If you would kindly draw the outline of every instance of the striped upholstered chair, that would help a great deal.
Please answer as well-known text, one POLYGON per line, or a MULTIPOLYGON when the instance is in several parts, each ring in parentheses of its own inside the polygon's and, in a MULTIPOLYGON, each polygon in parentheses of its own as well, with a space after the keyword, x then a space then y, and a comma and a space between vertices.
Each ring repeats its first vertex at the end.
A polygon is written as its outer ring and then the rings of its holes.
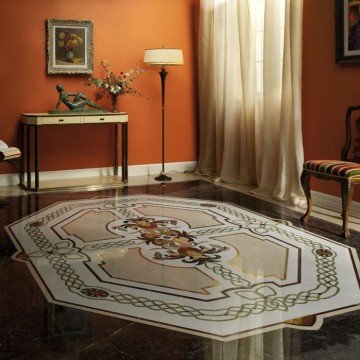
POLYGON ((324 179, 337 181, 341 183, 342 203, 342 217, 343 221, 342 232, 342 237, 347 238, 350 234, 348 223, 349 211, 355 185, 360 184, 360 115, 360 106, 348 107, 345 120, 346 122, 346 142, 344 147, 341 152, 341 160, 311 160, 304 163, 303 170, 301 177, 301 183, 307 199, 307 211, 301 218, 302 223, 308 221, 312 206, 310 188, 310 180, 311 176, 324 179), (352 132, 357 134, 352 143, 352 132), (354 118, 355 125, 351 123, 354 118))

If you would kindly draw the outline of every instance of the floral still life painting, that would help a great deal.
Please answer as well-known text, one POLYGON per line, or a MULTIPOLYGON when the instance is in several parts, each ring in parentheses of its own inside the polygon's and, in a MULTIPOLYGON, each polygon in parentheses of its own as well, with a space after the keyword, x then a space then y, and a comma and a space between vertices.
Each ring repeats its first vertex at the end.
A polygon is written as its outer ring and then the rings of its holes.
POLYGON ((65 20, 48 19, 47 23, 48 37, 47 41, 48 57, 48 74, 60 73, 69 74, 91 74, 93 70, 93 25, 91 21, 65 20))
POLYGON ((84 51, 83 47, 84 43, 83 39, 85 38, 84 29, 69 29, 57 28, 55 31, 57 40, 56 49, 56 54, 55 58, 56 60, 56 64, 76 63, 84 65, 85 61, 84 51))
POLYGON ((100 78, 94 77, 93 76, 88 79, 87 86, 95 85, 97 89, 95 95, 95 99, 98 100, 102 99, 104 97, 111 97, 112 103, 112 111, 119 112, 118 105, 118 100, 120 95, 124 95, 128 94, 140 97, 145 97, 144 94, 136 90, 131 84, 144 70, 138 67, 134 69, 129 70, 125 72, 121 71, 118 75, 109 69, 110 66, 106 60, 100 62, 104 72, 104 77, 100 78))

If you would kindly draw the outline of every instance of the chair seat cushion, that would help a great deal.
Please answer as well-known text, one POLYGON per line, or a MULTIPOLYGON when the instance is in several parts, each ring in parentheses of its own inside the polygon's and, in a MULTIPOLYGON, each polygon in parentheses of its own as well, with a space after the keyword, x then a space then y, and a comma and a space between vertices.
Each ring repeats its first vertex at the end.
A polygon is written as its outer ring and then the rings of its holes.
POLYGON ((352 162, 348 162, 336 160, 311 160, 304 163, 304 169, 310 170, 321 173, 336 176, 347 178, 353 177, 357 176, 360 177, 360 164, 352 162))

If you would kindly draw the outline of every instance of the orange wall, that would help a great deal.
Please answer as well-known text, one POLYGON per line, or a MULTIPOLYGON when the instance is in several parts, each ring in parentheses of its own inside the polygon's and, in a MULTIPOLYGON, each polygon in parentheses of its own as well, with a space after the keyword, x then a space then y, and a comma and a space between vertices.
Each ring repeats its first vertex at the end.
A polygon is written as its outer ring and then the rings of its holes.
MULTIPOLYGON (((351 65, 340 65, 335 63, 335 9, 334 1, 326 0, 304 0, 303 45, 303 129, 305 159, 340 159, 340 152, 345 140, 345 113, 348 106, 360 104, 360 63, 351 65)), ((332 182, 313 179, 312 183, 315 190, 335 195, 340 195, 340 184, 332 182)), ((359 194, 354 198, 360 200, 359 194)))
MULTIPOLYGON (((196 47, 195 40, 198 0, 0 0, 0 27, 2 35, 0 65, 1 98, 0 138, 9 144, 18 144, 18 129, 19 115, 23 112, 46 112, 57 103, 56 83, 62 83, 66 91, 80 91, 93 98, 94 87, 88 88, 84 86, 86 75, 67 76, 46 74, 46 39, 45 22, 47 18, 66 19, 86 19, 94 21, 94 76, 102 75, 100 61, 106 59, 117 73, 139 66, 147 70, 133 83, 134 87, 149 97, 150 101, 130 96, 120 96, 120 110, 129 112, 129 165, 161 163, 161 116, 160 79, 157 68, 144 67, 142 63, 144 49, 165 46, 183 48, 185 65, 181 67, 169 67, 166 88, 166 162, 192 161, 197 159, 196 65, 196 47)), ((63 127, 50 127, 41 129, 40 158, 40 171, 112 166, 112 128, 100 126, 81 126, 63 127)), ((0 173, 9 173, 15 171, 9 164, 1 164, 0 173)), ((101 104, 110 107, 110 98, 101 104)))
MULTIPOLYGON (((11 144, 17 144, 19 113, 24 112, 37 112, 46 111, 53 107, 57 100, 55 85, 61 81, 67 91, 82 91, 92 97, 92 90, 83 86, 87 76, 46 76, 45 23, 46 18, 71 19, 89 19, 94 21, 94 55, 95 75, 100 75, 100 61, 106 58, 114 70, 119 71, 141 66, 144 48, 163 46, 183 48, 186 66, 170 69, 167 81, 167 103, 166 162, 197 160, 197 114, 196 51, 198 0, 0 0, 0 25, 3 45, 0 58, 1 104, 0 138, 11 144)), ((360 103, 360 64, 348 65, 335 64, 335 45, 334 2, 329 0, 304 0, 303 49, 303 130, 305 159, 339 158, 345 135, 344 117, 347 106, 360 103)), ((111 130, 104 127, 88 127, 74 126, 70 128, 47 128, 42 131, 41 154, 41 170, 50 170, 111 166, 112 135, 111 130)), ((155 68, 146 68, 146 72, 137 79, 134 86, 149 97, 149 101, 129 96, 120 97, 120 109, 129 112, 129 164, 159 163, 161 159, 161 138, 160 79, 155 68)), ((313 189, 338 196, 339 184, 313 179, 313 189)), ((15 170, 9 165, 1 164, 0 173, 8 173, 15 170)), ((111 104, 109 99, 104 105, 111 104)))

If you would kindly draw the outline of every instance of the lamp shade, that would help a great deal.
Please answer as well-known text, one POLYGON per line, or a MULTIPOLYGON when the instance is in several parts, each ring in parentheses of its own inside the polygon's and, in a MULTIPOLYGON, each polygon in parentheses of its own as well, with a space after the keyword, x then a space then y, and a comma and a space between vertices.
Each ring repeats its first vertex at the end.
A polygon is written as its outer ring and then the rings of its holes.
POLYGON ((180 49, 156 48, 158 49, 146 49, 144 54, 144 58, 143 62, 148 65, 163 66, 170 66, 183 65, 184 63, 182 50, 180 49))

